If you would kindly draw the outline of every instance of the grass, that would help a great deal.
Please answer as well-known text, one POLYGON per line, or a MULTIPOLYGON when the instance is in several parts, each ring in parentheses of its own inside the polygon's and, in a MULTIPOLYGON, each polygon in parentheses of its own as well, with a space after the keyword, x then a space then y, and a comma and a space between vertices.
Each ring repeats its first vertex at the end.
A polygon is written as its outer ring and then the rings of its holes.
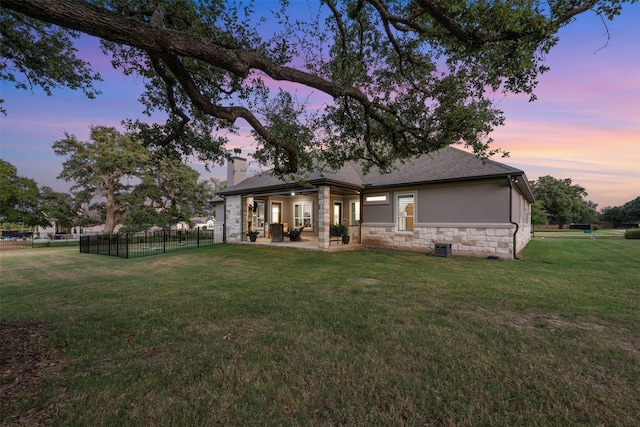
POLYGON ((49 332, 50 344, 62 353, 66 366, 59 374, 43 379, 44 387, 5 410, 0 421, 3 425, 15 411, 45 406, 61 394, 65 396, 54 421, 55 425, 487 425, 605 425, 634 426, 640 424, 640 241, 619 239, 533 239, 520 261, 443 258, 389 251, 364 251, 324 253, 246 245, 221 245, 184 252, 129 260, 77 253, 77 247, 1 253, 0 320, 43 323, 49 332))
POLYGON ((547 237, 564 237, 583 238, 590 239, 592 233, 595 238, 606 237, 608 238, 613 237, 618 238, 624 236, 625 230, 619 229, 602 229, 592 230, 591 233, 587 233, 583 230, 566 228, 564 229, 554 229, 535 229, 534 234, 536 238, 547 237))

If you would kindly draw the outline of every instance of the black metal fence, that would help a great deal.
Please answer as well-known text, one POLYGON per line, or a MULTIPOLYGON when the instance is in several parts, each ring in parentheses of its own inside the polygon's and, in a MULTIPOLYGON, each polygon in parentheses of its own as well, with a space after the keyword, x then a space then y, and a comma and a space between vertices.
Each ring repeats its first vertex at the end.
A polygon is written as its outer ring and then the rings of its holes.
POLYGON ((134 233, 125 233, 104 235, 88 235, 80 237, 80 252, 113 256, 124 258, 134 258, 213 245, 222 242, 215 230, 198 229, 192 230, 165 230, 134 233))

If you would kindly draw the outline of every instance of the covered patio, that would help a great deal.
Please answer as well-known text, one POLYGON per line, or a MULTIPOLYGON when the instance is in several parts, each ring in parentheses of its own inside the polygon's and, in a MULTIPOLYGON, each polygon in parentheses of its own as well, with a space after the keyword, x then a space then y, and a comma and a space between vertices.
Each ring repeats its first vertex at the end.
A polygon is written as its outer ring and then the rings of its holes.
POLYGON ((314 172, 310 175, 290 180, 284 180, 268 171, 246 179, 246 159, 236 156, 231 159, 228 168, 227 181, 230 187, 217 193, 224 200, 225 236, 225 243, 244 243, 277 245, 319 250, 341 250, 360 247, 361 239, 361 209, 364 186, 356 170, 350 164, 335 172, 314 172), (331 233, 332 225, 338 224, 345 227, 339 231, 348 237, 350 243, 344 244, 331 233), (290 241, 287 233, 293 229, 301 230, 300 240, 290 241), (250 242, 249 232, 257 233, 257 242, 250 242))
POLYGON ((364 247, 359 243, 351 242, 348 244, 339 243, 334 240, 330 244, 328 248, 320 248, 318 245, 318 241, 317 236, 306 236, 299 240, 295 241, 291 241, 287 240, 278 242, 274 242, 270 238, 264 237, 258 237, 254 243, 248 240, 241 242, 241 244, 252 245, 271 246, 275 247, 299 249, 303 250, 324 251, 334 252, 335 251, 343 251, 356 250, 364 247))
POLYGON ((288 245, 319 250, 344 250, 335 248, 354 247, 360 244, 360 221, 361 189, 348 186, 328 185, 317 185, 289 183, 275 187, 245 190, 239 194, 225 194, 227 226, 227 241, 236 243, 249 241, 248 231, 257 232, 257 243, 261 244, 288 245), (345 224, 350 242, 345 244, 330 235, 330 227, 335 224, 345 224), (302 230, 299 241, 290 241, 287 232, 295 229, 302 230), (232 217, 236 221, 229 221, 232 217))

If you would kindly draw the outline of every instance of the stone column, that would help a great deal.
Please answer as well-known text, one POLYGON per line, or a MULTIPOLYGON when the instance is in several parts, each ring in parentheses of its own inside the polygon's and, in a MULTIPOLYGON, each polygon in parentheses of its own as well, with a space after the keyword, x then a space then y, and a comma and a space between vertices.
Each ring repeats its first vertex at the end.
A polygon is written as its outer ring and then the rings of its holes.
POLYGON ((330 227, 330 186, 320 186, 318 193, 318 247, 324 249, 329 249, 330 239, 329 231, 330 227))
POLYGON ((225 217, 226 225, 226 243, 238 243, 242 241, 243 232, 242 231, 242 216, 244 212, 242 208, 242 199, 240 195, 227 196, 225 217))

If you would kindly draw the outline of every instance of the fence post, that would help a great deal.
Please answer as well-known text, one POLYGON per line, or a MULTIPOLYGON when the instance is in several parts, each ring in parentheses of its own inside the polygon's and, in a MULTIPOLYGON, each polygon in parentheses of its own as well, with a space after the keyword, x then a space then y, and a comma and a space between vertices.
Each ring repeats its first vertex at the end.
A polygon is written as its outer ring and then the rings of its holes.
POLYGON ((127 260, 129 257, 129 233, 126 233, 125 236, 125 244, 126 252, 125 252, 127 260))
POLYGON ((166 237, 165 232, 167 231, 163 229, 162 231, 163 239, 163 253, 166 253, 166 237))

